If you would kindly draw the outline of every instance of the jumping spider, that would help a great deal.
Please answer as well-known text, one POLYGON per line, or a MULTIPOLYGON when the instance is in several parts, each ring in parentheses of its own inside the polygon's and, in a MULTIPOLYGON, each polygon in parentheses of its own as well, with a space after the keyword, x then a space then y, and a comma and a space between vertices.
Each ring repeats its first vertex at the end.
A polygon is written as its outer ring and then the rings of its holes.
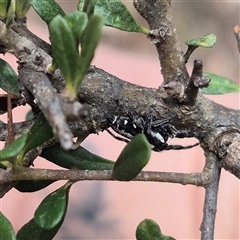
POLYGON ((146 138, 147 138, 149 143, 154 151, 159 152, 165 150, 175 150, 188 149, 198 145, 199 143, 192 145, 185 146, 177 145, 168 145, 167 142, 168 138, 173 138, 179 133, 174 126, 170 124, 171 119, 175 117, 175 115, 173 115, 168 118, 160 120, 153 120, 152 115, 149 115, 145 120, 141 117, 135 116, 128 113, 127 115, 123 116, 116 116, 108 118, 112 129, 119 134, 126 138, 119 137, 114 135, 111 131, 107 129, 108 133, 112 136, 118 140, 124 141, 124 142, 128 143, 130 138, 131 139, 138 134, 141 133, 145 134, 146 138))

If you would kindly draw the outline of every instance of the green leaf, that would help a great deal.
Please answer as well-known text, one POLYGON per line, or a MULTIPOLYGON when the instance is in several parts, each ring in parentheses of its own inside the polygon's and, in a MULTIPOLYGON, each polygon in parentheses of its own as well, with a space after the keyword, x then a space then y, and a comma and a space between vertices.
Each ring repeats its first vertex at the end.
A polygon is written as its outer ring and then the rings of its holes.
POLYGON ((17 158, 17 160, 19 165, 22 165, 22 162, 25 155, 28 151, 37 147, 45 142, 50 139, 53 135, 52 130, 50 126, 42 113, 41 113, 27 134, 24 134, 20 137, 13 141, 10 145, 6 146, 3 150, 0 151, 0 161, 9 161, 14 163, 17 158))
POLYGON ((200 47, 209 48, 213 47, 216 42, 216 35, 212 33, 208 33, 210 34, 207 34, 202 37, 195 39, 186 41, 185 44, 189 46, 195 46, 200 47))
POLYGON ((42 113, 41 113, 27 134, 24 134, 15 140, 9 145, 0 151, 0 161, 9 161, 14 163, 17 158, 17 160, 20 166, 25 155, 28 151, 37 147, 45 142, 50 139, 53 135, 52 130, 50 126, 45 118, 42 113))
POLYGON ((113 168, 114 162, 111 161, 91 153, 82 147, 81 146, 74 150, 65 151, 61 148, 59 143, 56 144, 51 146, 43 150, 40 156, 58 165, 59 166, 69 169, 76 167, 83 170, 110 170, 113 168))
POLYGON ((56 227, 51 230, 47 230, 40 227, 35 223, 34 218, 32 218, 29 222, 24 225, 18 232, 16 236, 16 239, 19 240, 52 240, 58 231, 61 226, 63 221, 56 226, 56 227))
POLYGON ((25 134, 15 140, 9 145, 4 148, 0 151, 0 162, 3 161, 7 161, 14 162, 18 154, 21 152, 25 145, 27 140, 27 134, 25 134))
POLYGON ((32 110, 29 110, 26 115, 25 118, 26 121, 30 120, 34 118, 34 114, 32 110))
POLYGON ((187 62, 190 56, 195 49, 199 47, 208 48, 209 48, 213 47, 216 42, 216 35, 212 33, 209 33, 200 38, 186 41, 185 44, 189 46, 188 47, 187 51, 184 56, 186 62, 187 62))
POLYGON ((162 234, 159 225, 154 221, 150 219, 145 219, 139 224, 136 230, 136 236, 137 240, 158 240, 162 239, 162 234))
POLYGON ((11 0, 11 1, 10 5, 8 9, 6 23, 6 27, 9 28, 9 27, 12 23, 13 20, 15 16, 16 4, 15 0, 11 0))
POLYGON ((42 113, 38 116, 38 117, 29 131, 27 135, 27 138, 26 143, 24 147, 18 156, 18 161, 20 164, 20 166, 23 159, 23 158, 28 151, 37 147, 42 144, 48 140, 53 136, 52 129, 42 113))
POLYGON ((112 176, 113 179, 123 181, 129 181, 136 177, 138 174, 142 169, 148 162, 150 158, 151 153, 151 149, 149 143, 144 134, 138 134, 128 143, 119 156, 114 166, 112 176))
POLYGON ((128 10, 124 4, 119 0, 98 0, 95 6, 94 12, 95 14, 99 14, 105 17, 105 25, 116 28, 122 30, 132 32, 140 32, 145 34, 149 34, 149 30, 143 27, 137 23, 128 10))
POLYGON ((51 22, 49 26, 50 35, 50 39, 52 44, 53 59, 54 61, 60 69, 65 78, 66 82, 66 88, 70 95, 70 97, 74 98, 76 94, 75 92, 72 92, 72 86, 79 77, 78 63, 79 59, 77 44, 73 33, 66 19, 58 15, 51 22))
POLYGON ((65 14, 65 13, 59 5, 53 0, 32 0, 31 4, 39 16, 48 24, 49 24, 52 19, 59 14, 60 15, 64 16, 65 14))
POLYGON ((40 227, 44 229, 49 230, 53 229, 61 223, 65 216, 67 208, 68 202, 69 191, 72 184, 72 183, 68 182, 67 184, 53 192, 46 197, 44 199, 36 210, 34 216, 34 220, 36 224, 40 227))
POLYGON ((16 16, 17 18, 21 18, 25 17, 27 12, 31 5, 31 1, 33 0, 16 0, 16 16))
POLYGON ((42 112, 37 118, 33 125, 29 131, 27 135, 27 143, 24 149, 25 153, 30 150, 33 149, 42 144, 48 140, 53 136, 52 129, 49 124, 45 117, 44 116, 42 112))
POLYGON ((211 81, 208 87, 203 89, 202 88, 202 93, 205 94, 212 94, 212 95, 229 93, 236 92, 240 92, 240 85, 228 79, 214 74, 208 73, 203 73, 204 76, 206 76, 210 77, 211 81))
POLYGON ((139 224, 136 230, 136 236, 137 240, 175 240, 175 239, 169 236, 166 236, 162 234, 159 226, 156 222, 150 219, 145 219, 139 224))
POLYGON ((98 43, 100 40, 102 33, 103 22, 103 18, 101 16, 97 15, 93 15, 90 19, 82 39, 82 49, 80 57, 78 61, 79 65, 79 78, 75 80, 74 85, 74 87, 71 86, 71 91, 75 91, 75 95, 76 94, 79 88, 83 78, 89 67, 91 62, 94 55, 94 53, 98 43))
POLYGON ((94 10, 96 3, 99 0, 81 0, 83 1, 79 1, 78 6, 77 5, 78 9, 82 8, 82 11, 86 13, 89 19, 90 19, 93 14, 94 14, 94 10), (82 2, 82 7, 81 5, 82 2))
POLYGON ((6 20, 9 7, 10 6, 11 0, 0 0, 0 18, 6 20))
POLYGON ((72 12, 74 13, 67 14, 64 18, 67 20, 68 24, 72 30, 73 33, 77 43, 78 45, 80 38, 82 35, 87 25, 88 21, 87 15, 85 13, 81 12, 72 12))
POLYGON ((3 212, 0 212, 0 239, 3 240, 13 240, 17 239, 15 237, 14 231, 11 224, 7 218, 1 213, 3 212))
POLYGON ((79 0, 77 6, 77 10, 81 12, 83 12, 84 4, 85 0, 79 0))
POLYGON ((21 180, 14 184, 14 188, 21 192, 33 192, 38 191, 48 186, 54 182, 56 181, 54 180, 21 180))
POLYGON ((18 93, 18 83, 17 78, 18 78, 16 74, 10 65, 5 61, 1 59, 0 60, 0 88, 7 92, 8 86, 10 86, 10 91, 13 95, 14 94, 18 93))

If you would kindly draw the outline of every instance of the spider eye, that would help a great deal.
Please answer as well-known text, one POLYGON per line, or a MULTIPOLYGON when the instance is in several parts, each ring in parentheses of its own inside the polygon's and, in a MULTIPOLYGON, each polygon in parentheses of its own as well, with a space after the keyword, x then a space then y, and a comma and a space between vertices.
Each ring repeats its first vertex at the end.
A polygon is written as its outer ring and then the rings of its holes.
POLYGON ((133 123, 133 128, 137 129, 135 128, 137 128, 136 124, 133 123))
POLYGON ((128 123, 128 120, 125 119, 123 123, 125 125, 129 124, 128 123))

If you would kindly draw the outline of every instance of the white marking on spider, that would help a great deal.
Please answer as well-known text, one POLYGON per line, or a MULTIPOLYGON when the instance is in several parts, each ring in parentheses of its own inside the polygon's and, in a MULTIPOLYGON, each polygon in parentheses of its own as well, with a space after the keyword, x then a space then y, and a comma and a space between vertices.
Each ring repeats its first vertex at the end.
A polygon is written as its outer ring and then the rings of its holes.
POLYGON ((117 116, 114 116, 114 118, 112 122, 112 124, 115 124, 118 118, 117 116))
POLYGON ((165 143, 165 141, 161 134, 160 133, 151 131, 151 134, 152 136, 157 138, 157 139, 163 143, 165 143))

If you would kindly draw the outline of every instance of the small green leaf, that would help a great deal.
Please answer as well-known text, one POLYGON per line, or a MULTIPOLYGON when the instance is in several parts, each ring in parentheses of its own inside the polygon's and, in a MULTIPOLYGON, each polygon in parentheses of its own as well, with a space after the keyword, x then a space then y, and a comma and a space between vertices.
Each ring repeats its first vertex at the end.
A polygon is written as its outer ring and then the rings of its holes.
POLYGON ((21 180, 14 184, 14 188, 18 190, 20 192, 33 192, 38 191, 48 186, 54 182, 56 181, 54 180, 21 180))
POLYGON ((82 44, 82 49, 80 57, 78 60, 79 65, 79 78, 74 81, 74 88, 71 86, 71 91, 75 91, 75 95, 76 94, 80 86, 82 80, 89 67, 91 62, 94 55, 94 53, 98 43, 100 40, 102 33, 103 22, 103 18, 101 16, 97 15, 93 15, 90 19, 86 29, 83 36, 81 44, 82 44))
POLYGON ((206 76, 210 77, 211 81, 208 87, 209 88, 206 88, 202 89, 202 93, 205 94, 211 94, 213 95, 222 94, 236 92, 240 92, 240 85, 228 79, 214 74, 208 73, 203 73, 204 76, 206 76))
POLYGON ((18 232, 16 236, 16 239, 19 240, 52 240, 58 231, 61 226, 63 221, 56 226, 56 227, 51 230, 47 230, 40 227, 35 223, 34 218, 32 218, 29 222, 24 225, 18 232))
POLYGON ((137 240, 161 240, 162 234, 159 225, 154 221, 150 219, 145 219, 139 224, 136 230, 136 236, 137 240))
POLYGON ((28 151, 37 147, 45 142, 50 139, 53 135, 52 130, 50 126, 42 113, 41 113, 27 134, 24 134, 20 137, 13 141, 10 145, 6 146, 3 150, 0 151, 0 161, 7 161, 14 162, 17 158, 17 160, 20 166, 25 155, 28 151))
POLYGON ((18 93, 18 83, 17 78, 18 78, 16 74, 9 64, 5 61, 1 59, 0 60, 0 88, 7 92, 8 86, 10 86, 10 91, 13 95, 14 94, 18 93))
POLYGON ((14 231, 11 224, 7 218, 1 213, 3 212, 0 212, 0 239, 3 240, 16 240, 15 236, 14 231))
POLYGON ((27 138, 27 134, 25 134, 15 140, 9 145, 4 148, 0 151, 0 161, 7 161, 14 162, 17 156, 22 150, 26 144, 27 138))
POLYGON ((23 158, 28 151, 37 147, 42 144, 48 140, 53 136, 52 129, 42 113, 38 116, 38 117, 33 125, 27 134, 27 138, 26 143, 24 147, 18 156, 18 161, 20 164, 20 166, 23 159, 23 158))
POLYGON ((186 62, 187 62, 190 56, 195 49, 199 47, 208 48, 209 48, 213 47, 216 42, 216 35, 212 33, 209 33, 200 38, 186 41, 185 44, 189 46, 188 47, 187 51, 184 56, 186 62))
POLYGON ((6 20, 8 11, 11 1, 12 0, 0 0, 0 19, 6 20))
MULTIPOLYGON (((99 0, 83 0, 81 1, 82 3, 82 11, 86 13, 89 19, 90 19, 93 14, 94 14, 94 10, 96 3, 99 0)), ((81 4, 79 1, 78 6, 79 10, 81 7, 80 3, 81 4)))
POLYGON ((149 30, 143 27, 137 23, 128 10, 124 4, 119 0, 98 0, 95 6, 94 12, 95 14, 99 14, 105 17, 105 25, 116 28, 122 30, 132 32, 138 32, 146 34, 150 33, 149 32, 149 30))
POLYGON ((27 143, 24 149, 26 152, 37 147, 38 146, 42 144, 48 140, 53 136, 52 129, 49 124, 45 117, 44 116, 42 112, 37 118, 33 125, 29 131, 27 135, 27 143))
POLYGON ((150 219, 145 219, 139 224, 136 230, 136 236, 137 240, 175 240, 175 239, 169 236, 166 236, 162 234, 159 226, 156 222, 150 219))
POLYGON ((81 146, 74 150, 65 151, 61 148, 59 143, 56 144, 51 146, 43 150, 40 156, 58 165, 59 166, 69 169, 76 167, 82 170, 109 170, 113 169, 114 162, 111 161, 91 153, 82 147, 81 146))
POLYGON ((185 44, 189 46, 195 46, 200 47, 209 48, 213 47, 216 42, 216 35, 212 33, 208 33, 210 34, 207 34, 200 38, 186 41, 185 44))
POLYGON ((88 22, 88 19, 86 14, 82 12, 72 12, 74 13, 67 14, 64 18, 67 20, 68 24, 72 30, 73 33, 75 37, 75 38, 78 45, 80 38, 86 27, 88 22))
POLYGON ((17 18, 21 18, 25 17, 27 12, 31 5, 31 1, 33 0, 16 0, 16 16, 17 18))
POLYGON ((67 182, 64 186, 49 195, 44 199, 35 213, 35 215, 37 211, 37 223, 39 220, 41 224, 46 225, 52 229, 48 230, 37 224, 34 218, 24 225, 19 231, 16 236, 17 240, 52 240, 58 231, 62 224, 64 220, 66 214, 68 201, 68 196, 70 187, 73 183, 67 182), (56 207, 59 201, 60 206, 56 207), (47 214, 43 209, 46 208, 47 214), (42 211, 43 216, 40 215, 42 211), (53 224, 56 226, 52 228, 53 224), (52 201, 52 205, 50 204, 52 201), (53 208, 52 210, 51 205, 53 208))
POLYGON ((15 16, 16 4, 15 0, 11 0, 11 1, 10 5, 8 9, 6 23, 6 27, 9 28, 9 27, 12 23, 13 20, 15 16))
POLYGON ((67 209, 69 192, 72 183, 68 182, 67 184, 53 192, 46 197, 44 199, 38 207, 35 212, 34 216, 34 220, 37 225, 42 228, 48 230, 54 229, 60 223, 61 223, 65 215, 67 209))
POLYGON ((32 0, 31 4, 39 16, 48 24, 49 24, 52 19, 59 14, 60 15, 64 16, 65 14, 65 13, 59 5, 53 0, 32 0))
POLYGON ((50 35, 50 39, 52 44, 53 59, 56 64, 60 69, 65 78, 66 82, 66 88, 71 97, 74 98, 76 94, 75 92, 72 92, 72 85, 78 80, 79 76, 78 64, 79 58, 78 52, 77 45, 73 32, 68 24, 67 20, 59 15, 58 14, 51 22, 49 26, 50 35))
POLYGON ((79 0, 77 6, 77 10, 81 12, 83 12, 83 9, 85 0, 79 0))
POLYGON ((151 153, 151 149, 149 143, 144 134, 138 134, 128 143, 119 156, 114 166, 112 176, 113 179, 123 181, 129 181, 136 177, 138 174, 142 169, 148 162, 150 158, 151 153))

